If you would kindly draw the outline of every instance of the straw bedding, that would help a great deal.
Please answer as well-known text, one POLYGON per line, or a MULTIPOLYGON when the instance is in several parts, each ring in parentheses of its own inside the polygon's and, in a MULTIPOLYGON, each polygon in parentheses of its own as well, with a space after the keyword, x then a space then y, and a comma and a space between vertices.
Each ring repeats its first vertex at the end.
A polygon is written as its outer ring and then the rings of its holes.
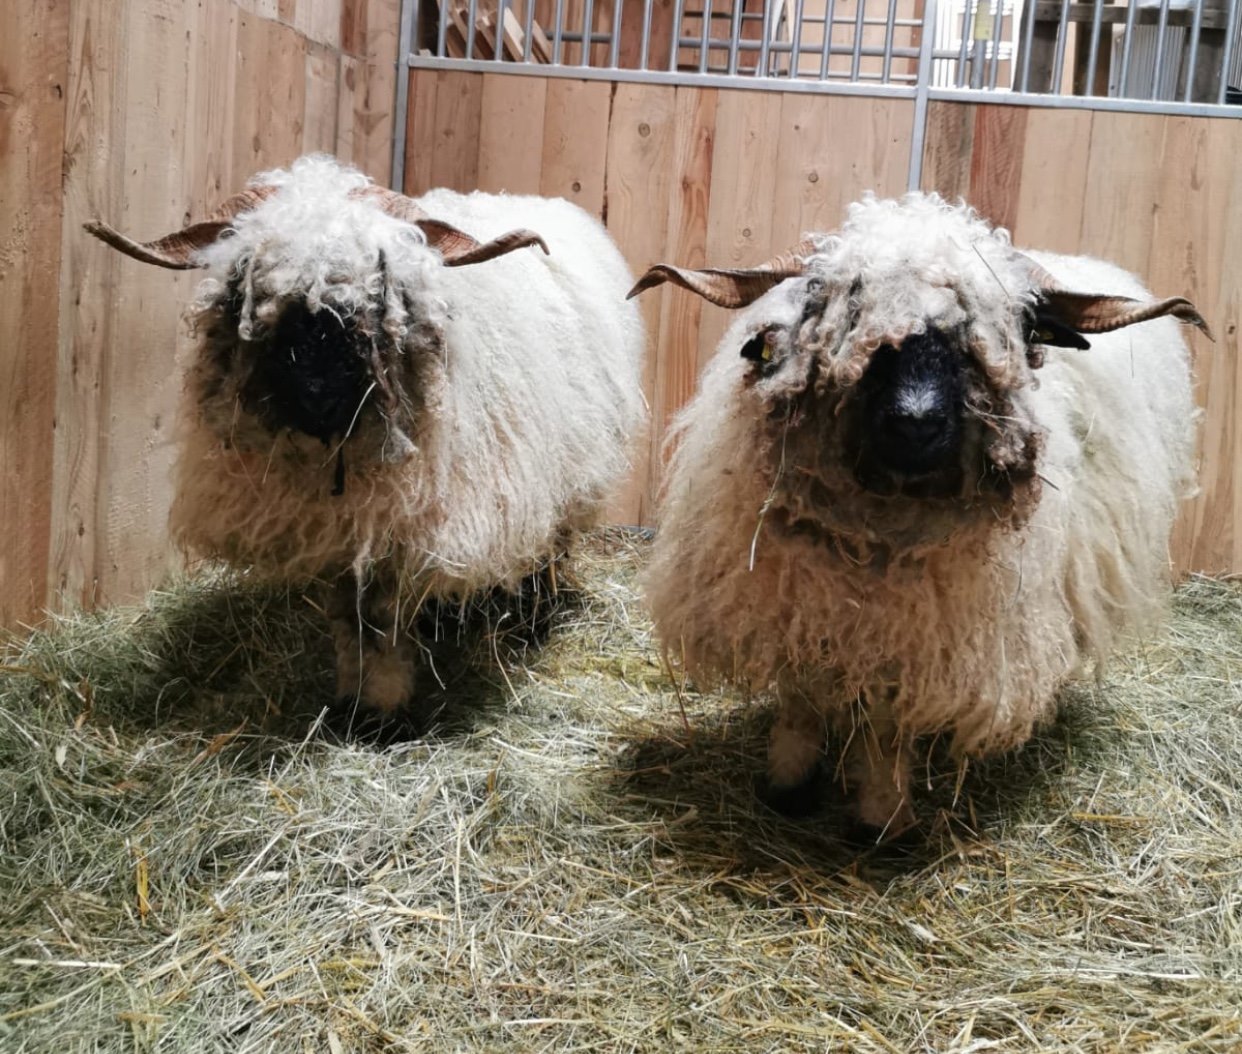
POLYGON ((578 562, 579 593, 566 592, 541 642, 519 626, 530 614, 494 599, 477 611, 428 614, 424 677, 440 715, 429 733, 389 747, 336 741, 317 725, 331 692, 331 648, 310 600, 208 572, 153 594, 144 606, 63 620, 8 649, 0 678, 0 1049, 7 1051, 819 1051, 1242 1050, 1242 589, 1199 578, 1181 587, 1168 629, 1091 682, 1065 692, 1060 721, 1018 753, 961 774, 948 765, 919 772, 924 834, 903 847, 861 847, 842 838, 844 807, 830 792, 817 816, 791 823, 764 809, 751 788, 762 767, 768 708, 732 694, 701 694, 665 672, 634 585, 647 545, 616 534, 593 540, 578 562))

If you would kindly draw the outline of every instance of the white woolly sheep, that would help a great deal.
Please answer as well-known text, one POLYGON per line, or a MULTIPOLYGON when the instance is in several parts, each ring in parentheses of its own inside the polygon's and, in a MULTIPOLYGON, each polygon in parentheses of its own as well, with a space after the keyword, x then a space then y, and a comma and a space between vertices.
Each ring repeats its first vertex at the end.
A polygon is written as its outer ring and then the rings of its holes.
POLYGON ((406 630, 426 597, 460 600, 493 587, 511 589, 558 557, 577 532, 598 522, 607 496, 628 466, 628 447, 645 416, 640 373, 645 337, 637 308, 623 299, 632 276, 604 229, 580 208, 561 200, 436 190, 414 200, 387 190, 326 156, 296 160, 290 170, 262 173, 207 220, 154 242, 138 244, 97 222, 87 228, 125 253, 162 266, 208 268, 191 312, 196 346, 187 382, 171 524, 175 538, 190 550, 277 580, 332 582, 329 612, 337 646, 338 694, 389 716, 405 708, 412 696, 415 644, 406 630), (482 245, 457 228, 494 240, 482 245))
POLYGON ((909 792, 916 739, 945 735, 957 757, 982 756, 1022 744, 1052 712, 1058 687, 1087 659, 1103 660, 1126 630, 1148 626, 1168 594, 1168 542, 1178 500, 1192 489, 1196 412, 1186 345, 1170 315, 1207 329, 1188 300, 1153 301, 1134 277, 1098 259, 1018 252, 970 209, 915 193, 901 200, 854 203, 839 234, 812 236, 791 252, 750 271, 685 271, 664 265, 652 268, 630 295, 669 279, 725 307, 751 306, 733 323, 671 434, 672 457, 646 590, 664 646, 695 675, 775 691, 779 704, 769 748, 767 779, 776 805, 804 806, 829 725, 846 740, 840 771, 863 823, 895 834, 915 822, 909 792))

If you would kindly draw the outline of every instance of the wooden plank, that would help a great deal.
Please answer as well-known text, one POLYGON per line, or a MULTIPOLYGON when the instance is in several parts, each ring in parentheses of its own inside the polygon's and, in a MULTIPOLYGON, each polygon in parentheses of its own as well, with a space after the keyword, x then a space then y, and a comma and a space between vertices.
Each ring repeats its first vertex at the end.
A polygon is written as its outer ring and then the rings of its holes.
POLYGON ((1157 199, 1157 166, 1163 135, 1163 118, 1158 115, 1115 113, 1104 119, 1100 114, 1093 123, 1084 201, 1080 251, 1105 257, 1130 270, 1141 273, 1148 262, 1152 239, 1153 205, 1157 199))
MULTIPOLYGON (((676 90, 674 145, 667 227, 668 237, 662 259, 692 268, 704 266, 718 90, 681 87, 676 90)), ((662 466, 661 447, 670 417, 689 399, 695 388, 698 370, 698 329, 704 303, 699 297, 677 289, 665 289, 662 309, 652 401, 651 464, 653 468, 651 492, 658 493, 662 466)), ((707 310, 718 311, 723 309, 709 306, 707 310)))
POLYGON ((416 197, 433 187, 431 167, 434 156, 434 141, 438 84, 438 77, 436 71, 411 69, 408 74, 410 87, 408 99, 403 192, 416 197))
POLYGON ((1157 194, 1150 254, 1145 279, 1156 295, 1184 295, 1193 300, 1216 334, 1216 345, 1188 326, 1184 331, 1195 357, 1198 399, 1205 412, 1200 429, 1200 494, 1184 509, 1171 547, 1178 570, 1195 569, 1216 573, 1236 570, 1242 563, 1242 533, 1239 529, 1239 474, 1242 470, 1242 434, 1236 424, 1241 376, 1238 363, 1239 289, 1242 279, 1232 236, 1242 228, 1242 197, 1236 180, 1219 177, 1236 166, 1242 138, 1234 122, 1205 121, 1191 118, 1165 117, 1162 154, 1144 161, 1155 169, 1157 194))
POLYGON ((334 153, 337 144, 339 55, 334 49, 312 42, 307 43, 305 57, 305 77, 302 151, 307 152, 319 152, 334 153))
POLYGON ((392 176, 392 155, 396 110, 396 82, 399 40, 400 0, 367 0, 366 13, 365 60, 360 69, 361 81, 355 88, 354 140, 352 154, 354 164, 381 184, 388 185, 392 176))
MULTIPOLYGON (((97 600, 106 604, 142 594, 162 578, 170 565, 167 523, 173 455, 173 431, 180 384, 173 365, 182 306, 191 294, 196 278, 122 260, 110 295, 117 307, 110 346, 104 349, 102 383, 104 416, 100 445, 101 479, 95 513, 97 600)), ((148 1, 126 5, 126 46, 145 60, 124 65, 120 73, 127 79, 121 214, 113 220, 122 231, 176 231, 186 219, 185 178, 187 78, 186 13, 179 0, 148 1)), ((303 70, 300 54, 296 65, 300 81, 303 70)))
POLYGON ((50 520, 54 468, 51 439, 55 421, 59 274, 62 218, 61 165, 69 74, 68 66, 69 10, 54 0, 17 0, 5 10, 5 30, 0 39, 0 154, 6 161, 0 168, 0 316, 4 321, 5 338, 0 340, 0 445, 5 465, 0 484, 0 507, 6 537, 0 551, 0 625, 33 620, 43 605, 49 566, 50 520))
POLYGON ((612 87, 608 82, 555 79, 548 82, 540 190, 545 196, 559 196, 571 201, 600 218, 603 213, 608 124, 612 87))
POLYGON ((477 183, 479 189, 492 192, 504 191, 523 194, 539 194, 541 185, 545 111, 548 83, 543 77, 485 74, 482 85, 477 183))
POLYGON ((301 151, 306 84, 304 51, 301 39, 293 29, 244 13, 238 23, 238 53, 233 136, 233 186, 240 186, 256 171, 289 164, 301 151))
MULTIPOLYGON (((774 129, 781 128, 783 97, 776 92, 736 92, 721 93, 717 103, 705 258, 710 267, 748 267, 769 257, 778 247, 773 229, 777 193, 798 178, 782 156, 782 165, 775 166, 769 140, 774 129)), ((699 330, 697 359, 700 366, 707 362, 731 320, 732 312, 709 310, 702 313, 699 330)))
POLYGON ((1006 106, 980 106, 977 111, 970 174, 970 203, 994 225, 1012 229, 1017 216, 1019 184, 1021 178, 1028 111, 1026 107, 1006 106))
POLYGON ((430 150, 429 186, 444 186, 465 191, 476 189, 478 173, 478 148, 483 77, 469 72, 437 71, 434 118, 430 145, 423 138, 424 148, 430 150))
POLYGON ((921 183, 921 190, 937 192, 949 201, 966 198, 970 192, 970 174, 974 140, 976 107, 968 104, 932 101, 928 105, 926 132, 921 183))
POLYGON ((333 152, 338 159, 347 162, 352 162, 354 156, 355 89, 360 77, 359 69, 360 60, 347 53, 340 53, 337 58, 338 67, 337 90, 335 102, 337 114, 335 126, 335 143, 333 152))
POLYGON ((1027 115, 1016 208, 1012 228, 1015 243, 1045 250, 1068 253, 1079 252, 1093 114, 1089 111, 1069 110, 1062 111, 1032 108, 1027 115))
MULTIPOLYGON (((636 275, 665 257, 676 127, 676 89, 671 86, 618 84, 613 102, 608 141, 606 210, 609 230, 636 275)), ((654 496, 651 487, 652 450, 645 436, 635 449, 631 477, 611 507, 611 518, 615 523, 652 523, 654 496)), ((653 402, 660 348, 657 344, 664 290, 644 294, 638 300, 647 328, 648 344, 643 377, 644 393, 649 405, 653 402)))

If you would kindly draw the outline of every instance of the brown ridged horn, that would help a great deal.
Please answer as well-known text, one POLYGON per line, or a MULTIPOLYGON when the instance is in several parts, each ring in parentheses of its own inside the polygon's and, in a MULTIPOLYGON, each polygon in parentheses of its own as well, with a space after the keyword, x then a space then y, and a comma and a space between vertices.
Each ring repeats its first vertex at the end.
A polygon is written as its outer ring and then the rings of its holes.
POLYGON ((1208 325, 1190 300, 1180 296, 1150 301, 1142 301, 1120 295, 1083 293, 1070 290, 1037 262, 1018 254, 1028 268, 1032 282, 1039 291, 1043 309, 1067 326, 1081 333, 1104 333, 1159 317, 1170 315, 1201 330, 1210 341, 1215 339, 1208 325))
POLYGON ((481 243, 471 236, 451 225, 431 218, 411 199, 397 192, 381 188, 366 188, 362 193, 375 199, 380 208, 394 218, 416 225, 423 231, 429 245, 441 253, 446 266, 455 267, 482 262, 531 245, 538 245, 545 254, 549 253, 547 245, 539 235, 529 230, 521 229, 508 232, 486 243, 481 243))
POLYGON ((142 262, 170 269, 185 270, 203 266, 193 258, 198 251, 215 242, 228 230, 236 216, 255 207, 274 193, 278 189, 270 184, 248 188, 230 197, 206 218, 178 231, 149 242, 137 242, 97 219, 84 224, 84 229, 115 249, 142 262))
POLYGON ((694 292, 718 306, 729 308, 740 308, 748 305, 785 279, 804 273, 805 259, 816 251, 815 241, 809 238, 755 267, 744 269, 683 269, 667 264, 657 264, 648 269, 627 295, 627 299, 668 281, 694 292))

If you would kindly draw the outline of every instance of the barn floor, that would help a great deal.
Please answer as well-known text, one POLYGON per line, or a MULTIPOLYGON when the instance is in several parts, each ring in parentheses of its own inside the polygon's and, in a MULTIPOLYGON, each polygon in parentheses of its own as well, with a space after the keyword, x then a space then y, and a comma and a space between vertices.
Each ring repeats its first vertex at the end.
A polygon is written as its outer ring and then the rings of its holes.
POLYGON ((146 606, 68 620, 7 653, 0 683, 0 1050, 25 1051, 754 1051, 1149 1051, 1242 1050, 1242 588, 1199 579, 1182 587, 1168 631, 1112 668, 1103 681, 1067 691, 1061 721, 1015 757, 968 771, 954 807, 955 773, 932 771, 920 802, 926 838, 903 848, 860 848, 842 840, 840 807, 830 799, 810 821, 785 822, 757 803, 751 787, 762 766, 767 711, 737 698, 676 690, 661 665, 633 583, 643 545, 619 537, 593 542, 581 563, 582 595, 560 611, 542 648, 474 627, 439 648, 425 679, 441 717, 434 735, 388 748, 338 744, 314 725, 329 696, 331 649, 308 601, 216 576, 151 595, 146 606))

